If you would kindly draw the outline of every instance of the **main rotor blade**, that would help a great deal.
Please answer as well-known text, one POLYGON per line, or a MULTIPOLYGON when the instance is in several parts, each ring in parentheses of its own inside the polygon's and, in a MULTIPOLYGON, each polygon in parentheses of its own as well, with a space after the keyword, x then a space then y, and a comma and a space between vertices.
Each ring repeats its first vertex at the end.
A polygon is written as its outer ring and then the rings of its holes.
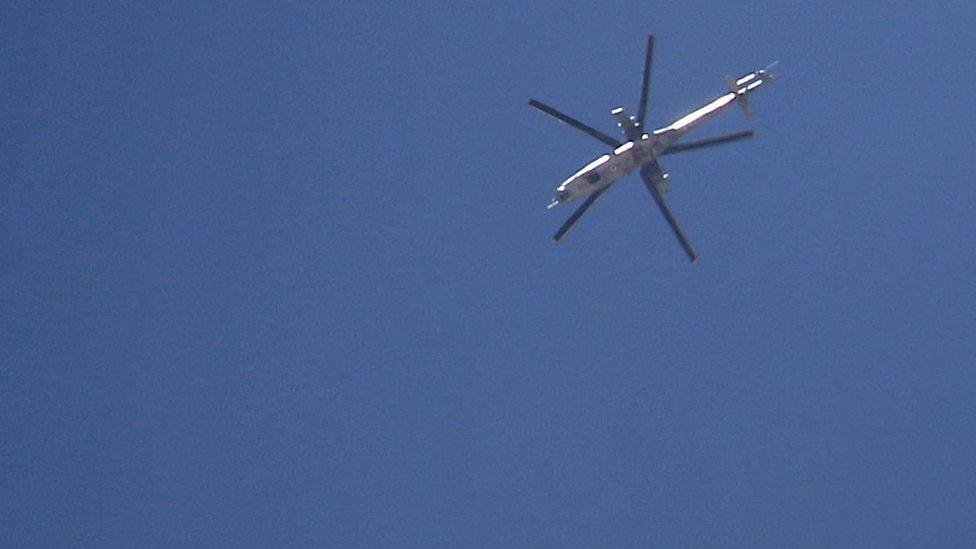
POLYGON ((619 147, 622 143, 616 139, 561 112, 545 104, 530 98, 528 104, 572 127, 578 129, 613 148, 619 147))
POLYGON ((644 166, 641 170, 641 176, 645 185, 676 236, 691 262, 695 262, 698 258, 697 252, 672 213, 664 198, 663 192, 659 184, 664 182, 663 172, 657 162, 644 166))
POLYGON ((558 230, 553 237, 554 241, 558 242, 572 227, 593 204, 610 188, 611 184, 600 189, 589 195, 584 202, 567 220, 558 230))
POLYGON ((653 51, 654 39, 654 35, 648 35, 646 50, 645 59, 641 89, 641 94, 636 121, 639 127, 643 129, 646 115, 649 90, 651 63, 653 51))
POLYGON ((750 138, 754 136, 754 130, 751 129, 735 133, 694 142, 676 144, 665 150, 661 155, 665 155, 712 146, 728 143, 734 141, 750 138))

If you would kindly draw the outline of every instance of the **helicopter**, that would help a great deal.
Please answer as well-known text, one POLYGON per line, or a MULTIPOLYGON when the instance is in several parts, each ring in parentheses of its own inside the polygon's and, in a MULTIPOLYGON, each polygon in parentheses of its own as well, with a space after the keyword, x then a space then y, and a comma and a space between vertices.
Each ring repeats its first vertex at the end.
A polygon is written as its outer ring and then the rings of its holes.
POLYGON ((647 132, 645 125, 654 39, 654 35, 648 35, 637 116, 629 116, 621 106, 610 110, 625 138, 621 140, 600 131, 535 99, 529 99, 529 105, 586 134, 609 146, 612 150, 585 165, 557 186, 554 199, 547 208, 584 198, 583 202, 553 236, 554 241, 559 242, 573 226, 614 183, 633 171, 638 170, 642 180, 691 262, 696 262, 699 256, 665 200, 669 192, 668 173, 663 170, 657 159, 662 156, 753 138, 754 130, 747 130, 692 142, 680 142, 683 136, 735 103, 750 117, 753 113, 749 100, 750 94, 773 79, 769 71, 776 63, 738 77, 726 76, 725 81, 728 91, 668 125, 647 132))

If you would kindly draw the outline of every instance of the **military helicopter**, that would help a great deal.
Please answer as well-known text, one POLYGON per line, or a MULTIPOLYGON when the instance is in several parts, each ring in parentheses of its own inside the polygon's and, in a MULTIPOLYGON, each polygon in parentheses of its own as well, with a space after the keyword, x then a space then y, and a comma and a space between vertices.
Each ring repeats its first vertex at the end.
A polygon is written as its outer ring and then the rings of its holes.
POLYGON ((584 197, 584 201, 554 235, 553 239, 558 242, 596 201, 618 180, 637 168, 644 183, 690 260, 696 262, 698 254, 674 216, 665 199, 670 189, 667 175, 657 160, 661 156, 723 144, 753 137, 755 131, 749 130, 692 142, 678 142, 683 136, 734 103, 739 105, 747 115, 753 115, 748 95, 773 79, 768 71, 776 64, 736 77, 726 76, 727 92, 666 126, 647 132, 645 126, 654 36, 648 35, 639 106, 636 116, 628 116, 621 106, 611 111, 626 139, 621 141, 575 119, 535 99, 529 99, 529 105, 579 130, 611 147, 612 151, 587 164, 556 187, 554 199, 549 208, 584 197))

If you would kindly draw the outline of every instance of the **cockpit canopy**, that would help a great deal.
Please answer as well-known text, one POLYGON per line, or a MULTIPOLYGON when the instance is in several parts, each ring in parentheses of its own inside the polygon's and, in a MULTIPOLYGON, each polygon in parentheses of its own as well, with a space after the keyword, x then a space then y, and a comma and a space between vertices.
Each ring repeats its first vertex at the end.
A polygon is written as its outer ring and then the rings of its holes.
POLYGON ((558 188, 564 188, 571 182, 583 175, 595 170, 604 164, 610 161, 610 155, 603 155, 585 166, 564 181, 558 188))

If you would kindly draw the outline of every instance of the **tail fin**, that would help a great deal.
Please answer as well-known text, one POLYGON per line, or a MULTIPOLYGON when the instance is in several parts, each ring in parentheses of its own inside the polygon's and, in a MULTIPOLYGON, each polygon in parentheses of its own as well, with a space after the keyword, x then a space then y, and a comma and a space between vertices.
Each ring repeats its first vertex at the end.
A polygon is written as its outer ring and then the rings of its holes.
POLYGON ((739 84, 746 83, 749 81, 743 82, 743 79, 750 76, 755 77, 755 73, 751 74, 739 79, 738 81, 730 75, 725 78, 726 83, 732 93, 736 94, 736 100, 747 116, 752 116, 753 114, 748 98, 746 89, 739 84))

